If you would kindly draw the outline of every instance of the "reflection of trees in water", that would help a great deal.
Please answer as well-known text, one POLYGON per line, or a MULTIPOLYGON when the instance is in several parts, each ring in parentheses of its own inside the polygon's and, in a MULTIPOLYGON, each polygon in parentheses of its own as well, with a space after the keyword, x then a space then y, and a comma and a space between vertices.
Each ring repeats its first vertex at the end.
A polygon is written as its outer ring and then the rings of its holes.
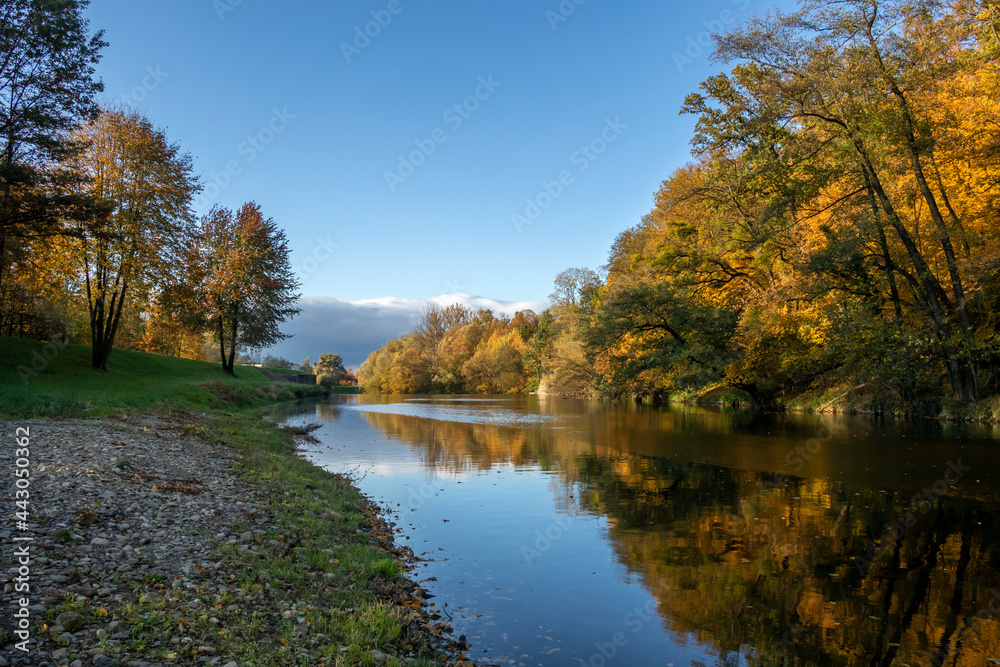
POLYGON ((648 457, 593 443, 609 440, 617 428, 658 429, 697 434, 732 429, 732 421, 666 412, 603 412, 593 432, 446 422, 392 414, 364 413, 371 425, 422 450, 428 468, 452 471, 490 468, 501 464, 530 465, 558 472, 563 481, 560 501, 608 517, 610 541, 620 562, 655 594, 662 619, 678 634, 691 633, 720 647, 724 662, 740 655, 759 665, 923 665, 943 651, 946 665, 984 665, 988 657, 1000 657, 1000 618, 974 619, 978 611, 990 607, 1000 583, 1000 514, 987 504, 950 498, 916 514, 917 522, 897 539, 886 536, 886 527, 895 524, 910 507, 911 495, 817 479, 800 479, 779 487, 771 483, 774 478, 763 473, 648 457))
POLYGON ((493 425, 450 422, 387 413, 363 412, 368 422, 390 436, 422 449, 424 463, 431 469, 453 472, 473 469, 488 470, 497 465, 537 465, 548 468, 552 461, 548 434, 541 429, 529 429, 502 427, 493 425))
POLYGON ((861 560, 869 550, 868 540, 882 539, 886 530, 910 507, 910 495, 804 479, 784 487, 769 486, 764 476, 756 473, 642 458, 627 461, 592 458, 581 461, 588 493, 581 501, 609 518, 611 542, 622 565, 640 576, 658 598, 662 615, 676 631, 706 634, 724 651, 744 653, 754 664, 877 665, 928 663, 939 651, 948 650, 947 665, 987 664, 985 658, 1000 655, 999 619, 972 620, 977 611, 988 607, 1000 582, 1000 516, 990 507, 958 501, 938 504, 919 516, 917 523, 898 539, 885 540, 867 568, 861 560))
POLYGON ((330 422, 336 422, 340 420, 341 414, 341 406, 335 404, 321 403, 316 406, 316 415, 321 421, 330 422))

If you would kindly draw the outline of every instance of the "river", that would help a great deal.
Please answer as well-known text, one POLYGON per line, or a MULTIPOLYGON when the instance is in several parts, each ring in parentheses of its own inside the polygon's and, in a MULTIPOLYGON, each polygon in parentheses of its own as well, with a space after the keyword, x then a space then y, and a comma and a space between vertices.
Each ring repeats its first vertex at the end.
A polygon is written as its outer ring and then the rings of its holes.
POLYGON ((473 397, 333 396, 326 402, 298 406, 281 417, 286 424, 321 423, 307 456, 330 471, 349 474, 363 491, 390 511, 400 540, 423 559, 411 575, 434 595, 435 608, 473 645, 468 655, 480 664, 555 665, 978 665, 1000 664, 1000 429, 993 426, 926 421, 896 422, 854 417, 795 414, 756 419, 742 413, 678 405, 655 407, 531 396, 473 397))

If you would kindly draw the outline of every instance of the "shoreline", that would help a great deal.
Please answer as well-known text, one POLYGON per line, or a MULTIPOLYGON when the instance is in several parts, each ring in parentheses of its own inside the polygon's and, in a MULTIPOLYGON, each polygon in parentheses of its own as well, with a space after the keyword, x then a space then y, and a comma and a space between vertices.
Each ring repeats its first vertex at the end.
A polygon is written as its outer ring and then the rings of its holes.
MULTIPOLYGON (((268 422, 256 414, 149 415, 133 414, 93 419, 24 419, 3 421, 3 434, 13 436, 17 427, 30 429, 32 515, 24 534, 30 536, 30 652, 18 651, 14 613, 21 595, 14 588, 17 566, 9 556, 0 580, 4 590, 0 665, 100 665, 206 664, 221 667, 264 664, 469 664, 448 635, 450 628, 434 619, 424 604, 422 589, 404 576, 413 555, 394 545, 392 531, 380 508, 343 478, 324 471, 298 455, 292 437, 304 435, 268 422)), ((3 511, 15 516, 13 441, 2 449, 4 486, 3 511)), ((13 553, 15 533, 0 532, 5 553, 13 553)))

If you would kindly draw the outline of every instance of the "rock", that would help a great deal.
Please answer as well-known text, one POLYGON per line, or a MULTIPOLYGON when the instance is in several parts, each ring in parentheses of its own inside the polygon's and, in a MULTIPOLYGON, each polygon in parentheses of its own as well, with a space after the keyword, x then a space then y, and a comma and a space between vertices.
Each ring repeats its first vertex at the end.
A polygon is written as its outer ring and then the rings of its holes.
MULTIPOLYGON (((31 614, 49 624, 46 632, 36 632, 37 646, 27 662, 9 646, 0 648, 0 667, 57 665, 77 667, 131 663, 136 667, 162 664, 160 651, 177 653, 181 662, 208 667, 239 667, 240 663, 222 655, 224 649, 206 645, 211 639, 186 629, 167 628, 144 649, 134 650, 128 640, 133 630, 128 622, 112 621, 124 604, 159 605, 159 599, 180 618, 196 615, 210 628, 221 629, 233 615, 254 606, 280 617, 280 601, 296 599, 283 580, 272 585, 266 572, 257 576, 252 588, 243 583, 244 570, 228 560, 209 562, 205 555, 226 544, 240 544, 248 554, 282 548, 261 538, 269 533, 288 535, 288 526, 277 526, 265 511, 272 501, 261 498, 268 488, 238 477, 238 453, 198 438, 175 420, 132 415, 92 420, 44 421, 31 462, 47 472, 31 485, 46 502, 34 532, 39 549, 33 572, 38 591, 33 588, 31 614), (118 457, 134 463, 128 470, 113 466, 118 457), (59 606, 73 600, 87 604, 84 610, 59 606), (223 598, 232 595, 236 604, 227 604, 223 598), (181 489, 172 480, 185 480, 181 489)), ((303 625, 297 625, 292 656, 302 664, 311 664, 308 653, 317 643, 303 625)), ((7 609, 15 594, 11 578, 18 575, 17 566, 0 565, 0 606, 7 609)), ((11 469, 13 449, 0 447, 0 468, 11 469)), ((0 526, 0 539, 10 539, 6 526, 0 526)), ((297 610, 289 617, 293 623, 304 612, 297 610)))
POLYGON ((80 614, 72 612, 64 612, 56 617, 55 621, 57 625, 63 626, 64 629, 69 632, 74 632, 80 628, 83 624, 83 620, 80 614))
POLYGON ((376 649, 372 649, 374 650, 369 651, 369 656, 377 662, 387 662, 392 658, 388 654, 376 649))

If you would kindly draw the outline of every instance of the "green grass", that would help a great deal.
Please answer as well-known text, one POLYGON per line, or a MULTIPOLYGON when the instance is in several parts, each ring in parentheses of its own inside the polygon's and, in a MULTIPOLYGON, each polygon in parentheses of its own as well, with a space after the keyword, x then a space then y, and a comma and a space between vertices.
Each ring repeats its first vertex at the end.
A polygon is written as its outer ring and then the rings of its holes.
POLYGON ((363 393, 360 387, 354 386, 336 386, 334 387, 328 387, 327 390, 332 394, 345 394, 350 395, 363 393))
POLYGON ((263 370, 276 374, 291 375, 311 375, 311 373, 307 373, 297 369, 264 367, 263 370))
POLYGON ((290 384, 275 384, 253 367, 236 367, 236 378, 224 373, 220 364, 115 349, 109 359, 107 371, 95 370, 90 363, 91 347, 80 345, 62 345, 0 336, 0 418, 55 416, 93 416, 125 412, 145 412, 160 413, 174 411, 208 412, 221 407, 251 407, 283 400, 322 396, 322 388, 290 384))
MULTIPOLYGON (((255 555, 225 544, 215 548, 212 558, 225 562, 231 592, 200 616, 163 602, 171 581, 151 577, 130 581, 137 595, 124 605, 94 609, 105 602, 71 599, 48 610, 52 619, 62 611, 77 611, 86 618, 89 626, 116 623, 129 632, 129 640, 114 646, 101 642, 106 655, 124 662, 136 659, 194 664, 202 659, 196 646, 216 646, 224 658, 255 665, 375 665, 370 653, 374 649, 403 656, 422 642, 407 635, 405 628, 414 620, 428 621, 408 594, 412 585, 404 578, 405 566, 390 547, 391 531, 348 481, 298 457, 290 430, 261 417, 262 408, 277 401, 324 394, 323 388, 271 382, 253 368, 238 368, 236 379, 223 373, 220 365, 118 350, 112 352, 107 373, 90 368, 90 348, 71 344, 63 349, 33 341, 0 337, 0 418, 185 413, 185 433, 239 451, 238 473, 259 489, 259 508, 268 518, 255 555), (186 645, 154 645, 179 624, 194 641, 186 645), (295 623, 282 616, 286 599, 296 601, 295 623), (149 589, 159 589, 159 596, 141 595, 149 589)), ((200 588, 174 591, 181 601, 200 594, 200 588)), ((56 540, 70 541, 68 529, 56 534, 56 540)), ((113 464, 124 468, 131 463, 119 457, 113 464)), ((405 663, 415 667, 434 663, 415 660, 405 663)), ((403 660, 394 658, 385 664, 402 666, 403 660)), ((254 528, 248 523, 236 532, 254 528)))

